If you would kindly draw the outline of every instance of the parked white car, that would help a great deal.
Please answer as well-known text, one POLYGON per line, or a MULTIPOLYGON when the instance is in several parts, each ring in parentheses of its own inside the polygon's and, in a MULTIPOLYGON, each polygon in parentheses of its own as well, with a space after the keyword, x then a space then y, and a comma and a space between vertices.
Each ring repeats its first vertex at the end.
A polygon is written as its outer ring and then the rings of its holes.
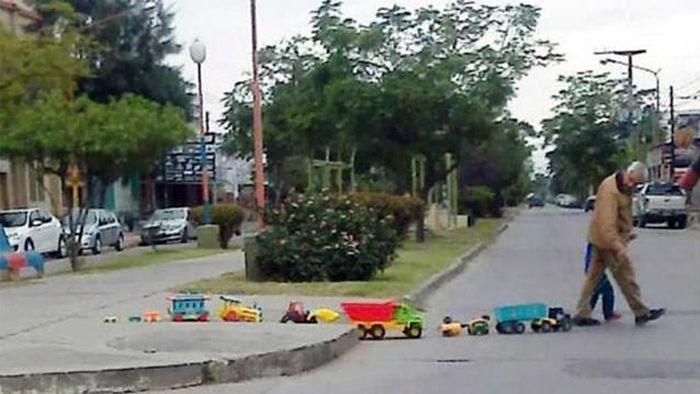
POLYGON ((147 244, 153 242, 161 242, 178 241, 185 243, 196 236, 196 229, 191 216, 190 209, 186 207, 180 207, 176 208, 158 209, 153 214, 142 226, 141 236, 142 244, 147 244))
POLYGON ((561 207, 570 208, 574 208, 578 206, 579 205, 577 199, 573 195, 565 194, 559 194, 556 199, 556 204, 561 207))
POLYGON ((22 250, 26 251, 33 250, 45 254, 52 254, 58 257, 65 257, 67 253, 66 243, 63 234, 60 221, 54 216, 46 210, 39 208, 29 208, 4 211, 0 212, 0 222, 3 226, 8 237, 11 246, 16 250, 22 250))
MULTIPOLYGON (((82 223, 78 223, 78 214, 74 212, 73 217, 76 228, 76 234, 82 233, 80 240, 80 251, 90 250, 94 254, 100 254, 104 246, 113 246, 117 252, 123 250, 125 245, 123 232, 121 224, 114 213, 110 211, 102 209, 90 209, 83 213, 83 218, 82 223)), ((70 217, 66 216, 62 221, 65 235, 70 234, 70 217)))

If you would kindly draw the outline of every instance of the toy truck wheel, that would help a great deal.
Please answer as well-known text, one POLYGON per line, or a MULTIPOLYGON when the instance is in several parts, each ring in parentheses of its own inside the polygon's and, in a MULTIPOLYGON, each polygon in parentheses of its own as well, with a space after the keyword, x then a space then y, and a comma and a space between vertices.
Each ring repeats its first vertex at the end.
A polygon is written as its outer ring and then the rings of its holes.
POLYGON ((536 321, 533 321, 531 324, 531 328, 533 332, 538 333, 539 333, 541 328, 540 324, 536 321))
POLYGON ((569 318, 565 318, 561 323, 561 330, 565 332, 567 332, 571 330, 572 328, 572 323, 570 319, 569 318))
POLYGON ((541 332, 544 333, 548 333, 552 331, 552 325, 547 321, 543 321, 541 324, 541 332))
POLYGON ((382 325, 378 324, 374 324, 370 329, 370 335, 375 339, 382 339, 385 335, 385 329, 382 325))
POLYGON ((282 324, 289 322, 291 319, 289 315, 287 314, 286 314, 281 318, 280 323, 284 323, 282 324))
POLYGON ((504 333, 503 331, 503 327, 501 323, 500 322, 496 324, 496 330, 499 334, 503 334, 504 333))
POLYGON ((524 333, 525 331, 525 325, 521 322, 519 322, 515 324, 514 329, 515 333, 520 334, 524 333))
POLYGON ((414 339, 420 338, 422 334, 422 329, 419 324, 412 323, 405 331, 405 333, 407 337, 414 339))
POLYGON ((363 325, 358 325, 356 331, 357 338, 361 340, 366 339, 369 333, 368 332, 363 325))

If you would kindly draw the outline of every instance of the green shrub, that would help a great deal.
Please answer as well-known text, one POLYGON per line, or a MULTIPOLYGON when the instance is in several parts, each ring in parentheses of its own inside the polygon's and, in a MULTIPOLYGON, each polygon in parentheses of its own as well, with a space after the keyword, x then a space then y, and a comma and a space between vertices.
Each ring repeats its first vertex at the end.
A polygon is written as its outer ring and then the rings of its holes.
POLYGON ((281 209, 268 212, 266 218, 268 229, 257 236, 258 250, 258 264, 264 277, 270 280, 299 282, 308 281, 325 281, 368 280, 374 277, 378 271, 383 270, 394 256, 399 240, 388 218, 378 219, 374 213, 347 198, 341 199, 324 195, 307 196, 299 195, 286 202, 281 209))
MULTIPOLYGON (((245 212, 243 208, 233 204, 217 204, 211 206, 211 224, 218 225, 220 229, 219 236, 219 242, 221 247, 225 249, 233 235, 240 230, 241 224, 245 216, 245 212)), ((204 224, 204 210, 202 206, 191 209, 192 217, 196 224, 200 225, 204 224)))
POLYGON ((495 194, 488 186, 472 186, 467 188, 462 194, 459 200, 459 208, 461 212, 473 214, 478 217, 484 217, 493 213, 495 201, 495 194))
POLYGON ((378 219, 390 217, 395 231, 403 240, 406 236, 409 228, 411 224, 422 218, 421 212, 424 208, 424 202, 419 198, 408 196, 401 196, 381 193, 361 192, 350 195, 351 200, 369 209, 374 212, 378 219))

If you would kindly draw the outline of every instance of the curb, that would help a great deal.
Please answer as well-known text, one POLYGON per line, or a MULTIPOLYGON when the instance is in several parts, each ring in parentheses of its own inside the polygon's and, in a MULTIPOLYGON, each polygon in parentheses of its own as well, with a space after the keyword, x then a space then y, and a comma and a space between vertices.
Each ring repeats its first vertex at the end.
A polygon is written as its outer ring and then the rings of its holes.
POLYGON ((320 366, 337 358, 352 348, 358 341, 353 329, 349 329, 338 337, 325 341, 295 348, 231 359, 208 360, 201 362, 159 366, 152 366, 94 371, 79 371, 63 373, 29 374, 0 376, 0 393, 22 393, 43 392, 66 393, 120 393, 153 390, 166 390, 197 386, 206 384, 239 382, 256 378, 294 375, 320 366))
MULTIPOLYGON (((417 289, 405 297, 409 302, 421 308, 424 302, 429 296, 443 285, 464 271, 469 262, 478 256, 488 245, 488 243, 480 243, 474 246, 461 256, 451 265, 442 271, 432 276, 417 289)), ((491 242, 495 239, 508 228, 508 223, 503 223, 491 238, 491 242)))

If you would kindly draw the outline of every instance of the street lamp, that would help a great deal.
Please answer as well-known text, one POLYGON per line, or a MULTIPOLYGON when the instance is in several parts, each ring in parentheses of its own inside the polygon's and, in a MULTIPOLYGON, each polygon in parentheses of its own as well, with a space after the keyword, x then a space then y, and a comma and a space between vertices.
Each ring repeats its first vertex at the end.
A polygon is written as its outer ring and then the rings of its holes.
MULTIPOLYGON (((659 74, 661 71, 661 69, 655 70, 650 69, 642 66, 632 65, 632 68, 643 71, 647 72, 653 75, 656 81, 656 87, 655 91, 656 97, 656 107, 657 111, 660 111, 660 85, 659 74)), ((600 60, 600 64, 604 65, 612 63, 613 64, 617 64, 625 66, 628 66, 628 64, 619 60, 613 59, 607 58, 609 59, 604 59, 600 60)))
POLYGON ((202 194, 204 206, 204 224, 210 224, 210 217, 208 189, 208 174, 206 160, 205 137, 203 102, 201 67, 206 58, 206 47, 199 39, 195 39, 189 49, 191 59, 197 66, 198 91, 199 107, 200 148, 200 162, 202 178, 202 194))

